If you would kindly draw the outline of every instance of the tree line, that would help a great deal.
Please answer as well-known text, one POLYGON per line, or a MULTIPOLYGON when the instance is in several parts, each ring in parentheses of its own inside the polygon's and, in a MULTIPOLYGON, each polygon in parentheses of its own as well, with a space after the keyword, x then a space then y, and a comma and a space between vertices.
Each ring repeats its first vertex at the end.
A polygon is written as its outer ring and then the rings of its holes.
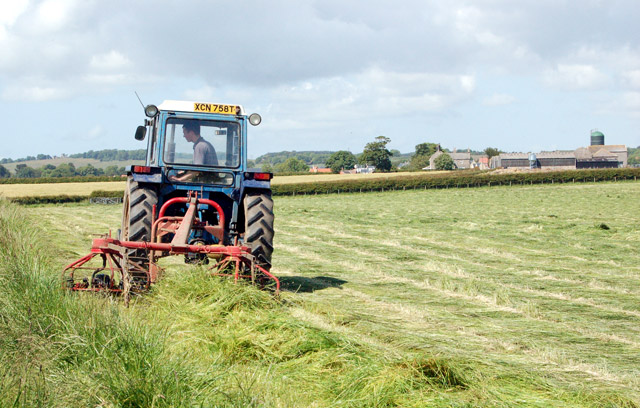
POLYGON ((52 156, 43 154, 39 154, 36 156, 26 156, 25 158, 21 158, 13 160, 14 159, 8 158, 4 158, 0 159, 0 164, 5 164, 17 162, 31 161, 52 159, 52 156))
MULTIPOLYGON (((146 149, 129 150, 107 149, 96 151, 90 150, 87 152, 68 155, 63 155, 63 157, 76 158, 89 158, 101 161, 115 161, 138 160, 145 160, 146 156, 146 149)), ((5 158, 0 159, 0 164, 4 164, 29 161, 42 160, 46 160, 54 158, 50 155, 44 154, 39 154, 35 156, 25 156, 27 157, 17 159, 5 158)))
MULTIPOLYGON (((401 170, 398 165, 393 163, 393 156, 399 158, 403 156, 398 150, 390 150, 386 147, 392 140, 385 136, 378 136, 373 141, 366 144, 362 153, 357 154, 344 150, 333 152, 321 152, 327 155, 322 163, 334 173, 339 173, 340 171, 353 169, 356 164, 374 166, 376 172, 403 171, 419 171, 430 165, 430 158, 439 150, 439 144, 426 142, 415 146, 415 153, 401 159, 408 159, 408 163, 404 163, 401 170)), ((309 171, 309 165, 315 164, 293 154, 297 152, 281 152, 288 154, 286 160, 275 163, 269 160, 274 157, 283 157, 275 154, 261 156, 253 164, 260 166, 262 170, 277 173, 301 173, 309 171)), ((442 149, 443 153, 434 160, 436 170, 451 170, 456 167, 448 149, 442 149)), ((497 148, 489 147, 482 152, 473 152, 477 154, 484 154, 490 158, 501 153, 497 148)))
POLYGON ((76 168, 73 163, 64 163, 57 166, 48 164, 40 168, 33 168, 23 163, 17 165, 13 174, 6 168, 0 164, 0 178, 7 178, 11 177, 20 178, 38 178, 42 177, 49 178, 56 178, 82 176, 119 176, 125 173, 125 168, 114 165, 103 168, 97 168, 89 164, 76 168))

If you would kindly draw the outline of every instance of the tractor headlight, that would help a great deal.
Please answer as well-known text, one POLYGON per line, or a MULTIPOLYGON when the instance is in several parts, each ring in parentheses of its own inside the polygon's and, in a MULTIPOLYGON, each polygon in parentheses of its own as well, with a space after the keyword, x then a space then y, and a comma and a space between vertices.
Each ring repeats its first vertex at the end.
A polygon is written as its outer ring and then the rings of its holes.
POLYGON ((158 113, 159 111, 156 105, 147 105, 145 108, 145 114, 146 116, 151 118, 155 117, 158 113))
POLYGON ((254 126, 256 126, 260 124, 261 122, 261 117, 259 114, 255 113, 254 113, 249 116, 249 123, 254 126))

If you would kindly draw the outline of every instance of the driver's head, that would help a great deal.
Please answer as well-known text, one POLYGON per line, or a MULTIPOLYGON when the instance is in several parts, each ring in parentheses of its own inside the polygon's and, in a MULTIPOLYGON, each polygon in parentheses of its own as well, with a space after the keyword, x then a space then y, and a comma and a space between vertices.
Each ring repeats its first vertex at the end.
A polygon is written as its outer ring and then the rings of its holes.
POLYGON ((190 142, 195 142, 200 136, 200 124, 195 121, 189 121, 184 124, 182 128, 185 139, 190 142))

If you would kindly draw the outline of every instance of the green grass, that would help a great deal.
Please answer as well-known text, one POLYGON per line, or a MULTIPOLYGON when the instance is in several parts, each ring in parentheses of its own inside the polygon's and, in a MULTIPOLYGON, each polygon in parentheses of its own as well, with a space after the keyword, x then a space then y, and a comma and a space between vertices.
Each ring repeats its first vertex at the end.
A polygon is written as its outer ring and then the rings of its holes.
POLYGON ((0 233, 25 236, 0 261, 0 276, 21 277, 15 289, 4 281, 0 287, 0 345, 0 359, 0 390, 0 406, 10 405, 24 387, 18 378, 32 378, 18 406, 83 406, 132 406, 128 398, 142 406, 345 406, 532 406, 636 407, 640 405, 640 309, 638 302, 640 275, 640 183, 617 183, 437 190, 276 198, 276 237, 273 269, 288 290, 279 303, 259 290, 207 277, 202 270, 171 260, 161 283, 127 310, 111 299, 61 295, 54 287, 62 265, 88 252, 91 234, 119 228, 120 206, 60 205, 19 209, 2 203, 0 220, 11 219, 0 223, 0 233), (59 320, 53 333, 33 335, 34 329, 59 320), (123 343, 118 352, 96 353, 112 342, 123 343), (38 319, 24 318, 28 310, 38 319))

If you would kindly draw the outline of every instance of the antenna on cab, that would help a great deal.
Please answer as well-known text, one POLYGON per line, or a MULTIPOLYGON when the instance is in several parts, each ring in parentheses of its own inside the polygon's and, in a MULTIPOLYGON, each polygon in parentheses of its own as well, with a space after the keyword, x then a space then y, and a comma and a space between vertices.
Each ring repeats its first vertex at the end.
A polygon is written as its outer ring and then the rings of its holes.
POLYGON ((137 91, 134 91, 134 92, 136 96, 143 108, 144 110, 145 108, 145 106, 141 100, 141 99, 137 93, 137 91))

